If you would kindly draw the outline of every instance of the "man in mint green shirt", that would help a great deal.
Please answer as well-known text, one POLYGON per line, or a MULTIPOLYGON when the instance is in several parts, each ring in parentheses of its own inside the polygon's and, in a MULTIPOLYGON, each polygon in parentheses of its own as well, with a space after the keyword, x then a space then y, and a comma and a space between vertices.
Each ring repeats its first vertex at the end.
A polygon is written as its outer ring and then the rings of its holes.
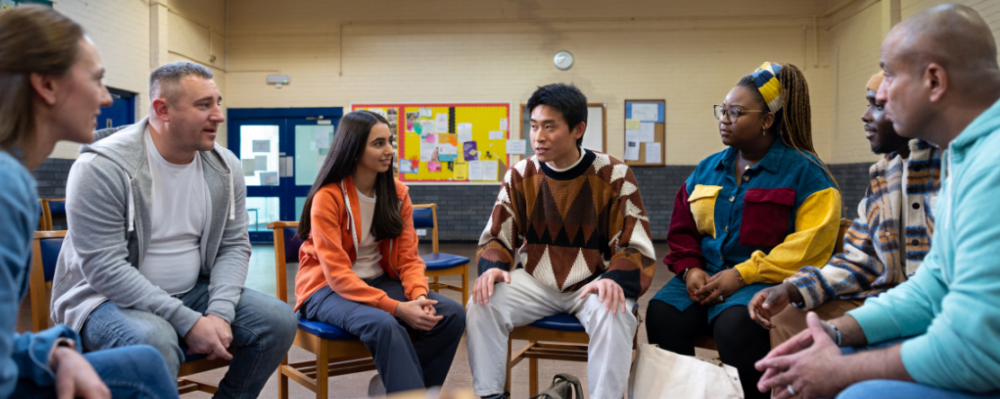
POLYGON ((897 132, 902 136, 923 139, 946 149, 943 159, 945 179, 934 206, 935 229, 930 251, 920 269, 907 281, 843 316, 825 323, 812 313, 806 318, 810 328, 776 348, 756 366, 765 373, 757 385, 761 391, 775 390, 775 399, 800 395, 805 398, 831 397, 846 398, 1000 398, 1000 237, 1000 214, 996 206, 1000 191, 1000 70, 997 63, 997 48, 992 32, 980 15, 969 7, 947 4, 919 12, 895 27, 882 44, 881 60, 886 76, 877 94, 897 132), (850 355, 838 347, 869 347, 850 355))

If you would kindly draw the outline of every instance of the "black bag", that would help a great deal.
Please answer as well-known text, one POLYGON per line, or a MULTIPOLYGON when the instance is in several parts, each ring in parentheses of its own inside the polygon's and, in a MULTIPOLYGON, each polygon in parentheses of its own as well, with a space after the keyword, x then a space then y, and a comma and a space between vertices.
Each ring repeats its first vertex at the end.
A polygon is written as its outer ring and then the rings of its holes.
POLYGON ((569 374, 558 374, 554 376, 552 386, 543 392, 530 399, 583 399, 584 397, 579 379, 569 374))

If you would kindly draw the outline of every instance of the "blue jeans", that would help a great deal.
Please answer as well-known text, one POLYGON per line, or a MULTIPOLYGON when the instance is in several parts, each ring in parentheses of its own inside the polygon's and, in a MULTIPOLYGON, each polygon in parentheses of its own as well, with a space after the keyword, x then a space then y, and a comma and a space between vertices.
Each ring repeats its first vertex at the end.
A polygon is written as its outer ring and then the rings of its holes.
MULTIPOLYGON (((176 380, 170 375, 159 352, 152 347, 143 345, 126 347, 88 353, 83 355, 110 390, 114 399, 156 399, 177 398, 178 394, 176 380)), ((23 378, 18 383, 10 398, 29 399, 57 398, 54 386, 40 387, 23 378)))
MULTIPOLYGON (((933 399, 966 399, 981 398, 1000 399, 1000 392, 996 392, 984 394, 975 394, 951 391, 910 382, 890 380, 868 380, 851 385, 839 394, 835 399, 892 399, 896 398, 903 399, 910 398, 933 399)), ((897 339, 875 344, 865 347, 849 347, 841 348, 842 354, 849 355, 868 350, 885 348, 902 343, 906 339, 897 339)))
POLYGON ((988 398, 993 399, 1000 398, 1000 393, 996 392, 984 394, 975 394, 950 391, 910 382, 886 380, 869 380, 852 385, 840 393, 836 398, 841 399, 907 399, 911 398, 932 399, 977 399, 988 398))
MULTIPOLYGON (((231 324, 232 336, 231 349, 236 348, 229 369, 220 383, 215 398, 256 398, 268 379, 286 355, 294 339, 297 329, 297 321, 290 307, 282 301, 249 289, 244 289, 237 305, 235 318, 231 324)), ((164 319, 150 312, 121 308, 109 301, 97 307, 88 317, 81 332, 81 339, 86 350, 100 350, 131 345, 144 344, 154 347, 161 353, 171 374, 176 376, 185 358, 183 337, 179 337, 172 325, 164 319)), ((193 289, 179 297, 187 308, 200 312, 206 312, 209 298, 207 278, 200 278, 193 289)))
MULTIPOLYGON (((434 292, 428 293, 428 298, 439 302, 435 306, 436 314, 443 317, 430 331, 415 330, 401 320, 380 309, 348 300, 335 293, 328 284, 308 297, 299 310, 303 317, 335 326, 359 337, 370 351, 387 393, 438 386, 443 384, 449 371, 463 333, 465 329, 465 313, 463 307, 451 299, 434 292), (409 333, 417 334, 417 339, 411 343, 409 333)), ((371 286, 383 290, 391 299, 407 302, 401 281, 388 278, 385 274, 365 281, 371 286)))

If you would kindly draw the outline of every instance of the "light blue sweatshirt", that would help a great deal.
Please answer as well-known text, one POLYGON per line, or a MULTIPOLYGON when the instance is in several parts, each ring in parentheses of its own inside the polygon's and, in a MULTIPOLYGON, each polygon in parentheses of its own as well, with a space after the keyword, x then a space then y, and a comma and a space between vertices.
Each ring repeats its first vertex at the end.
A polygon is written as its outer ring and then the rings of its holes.
POLYGON ((81 346, 77 333, 61 325, 33 334, 29 333, 19 334, 15 332, 19 305, 27 292, 31 261, 33 233, 38 224, 40 209, 34 179, 22 163, 8 152, 0 150, 0 228, 5 229, 0 244, 0 398, 10 397, 20 378, 29 381, 38 386, 53 386, 55 373, 47 366, 48 357, 54 343, 60 338, 73 339, 78 350, 81 346))
POLYGON ((911 279, 849 313, 858 321, 870 344, 906 337, 901 349, 902 362, 910 376, 918 383, 950 390, 986 392, 1000 389, 1000 205, 1000 100, 970 124, 950 145, 943 158, 946 175, 934 209, 935 227, 930 250, 922 265, 911 279))

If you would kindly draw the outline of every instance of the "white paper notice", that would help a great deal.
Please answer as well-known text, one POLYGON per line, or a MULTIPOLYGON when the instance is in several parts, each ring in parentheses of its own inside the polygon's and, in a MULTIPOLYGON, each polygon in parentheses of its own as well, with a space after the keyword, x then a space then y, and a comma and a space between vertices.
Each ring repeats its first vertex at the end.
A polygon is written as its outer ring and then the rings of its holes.
POLYGON ((317 149, 328 149, 330 146, 329 137, 331 132, 325 131, 315 131, 315 141, 317 149))
POLYGON ((430 108, 419 108, 419 117, 422 118, 431 118, 433 115, 433 110, 430 108))
POLYGON ((460 144, 468 141, 472 141, 472 123, 459 123, 455 126, 457 126, 457 140, 460 144))
POLYGON ((256 155, 254 164, 255 166, 255 171, 267 171, 268 169, 267 163, 268 163, 268 155, 256 155))
POLYGON ((658 104, 649 104, 633 103, 631 106, 632 112, 631 119, 635 119, 643 121, 655 122, 659 120, 659 113, 658 104))
POLYGON ((626 141, 625 150, 625 160, 635 161, 639 160, 639 146, 640 148, 639 142, 635 141, 626 141))
POLYGON ((252 140, 252 152, 270 152, 270 140, 252 140))
POLYGON ((421 145, 420 160, 423 162, 428 162, 433 160, 433 156, 434 152, 437 148, 436 143, 430 143, 421 141, 421 145))
POLYGON ((400 173, 404 173, 411 174, 419 172, 412 166, 412 162, 408 159, 404 159, 399 161, 399 169, 400 173))
POLYGON ((639 142, 640 135, 640 131, 638 130, 626 130, 626 142, 634 141, 635 142, 639 142))
POLYGON ((435 126, 435 133, 447 133, 449 130, 449 115, 446 113, 439 113, 436 115, 435 126))
POLYGON ((381 115, 383 117, 387 117, 387 114, 385 109, 379 108, 369 108, 368 111, 381 115))
POLYGON ((492 140, 500 140, 504 139, 505 136, 504 131, 490 131, 489 134, 489 139, 492 140))
POLYGON ((472 181, 479 180, 483 180, 483 161, 468 161, 468 180, 472 181))
POLYGON ((508 140, 506 148, 507 148, 507 154, 526 154, 526 140, 508 140))
POLYGON ((489 181, 496 181, 498 177, 498 161, 483 161, 482 180, 489 181))
POLYGON ((261 185, 274 186, 279 185, 279 179, 278 172, 261 172, 260 175, 261 181, 261 185))
POLYGON ((508 130, 508 119, 506 118, 501 118, 500 121, 500 130, 508 130))
POLYGON ((439 156, 442 155, 457 155, 457 147, 453 145, 449 144, 439 144, 438 148, 438 152, 439 156))
POLYGON ((422 136, 426 136, 428 134, 433 134, 434 128, 434 121, 421 121, 421 134, 422 136))
POLYGON ((654 141, 654 129, 655 123, 649 122, 642 122, 640 126, 639 135, 639 142, 643 142, 650 143, 654 141))
POLYGON ((646 155, 645 163, 657 163, 661 162, 661 143, 646 143, 646 155))
POLYGON ((244 176, 255 176, 255 159, 242 159, 242 167, 244 172, 244 176))

